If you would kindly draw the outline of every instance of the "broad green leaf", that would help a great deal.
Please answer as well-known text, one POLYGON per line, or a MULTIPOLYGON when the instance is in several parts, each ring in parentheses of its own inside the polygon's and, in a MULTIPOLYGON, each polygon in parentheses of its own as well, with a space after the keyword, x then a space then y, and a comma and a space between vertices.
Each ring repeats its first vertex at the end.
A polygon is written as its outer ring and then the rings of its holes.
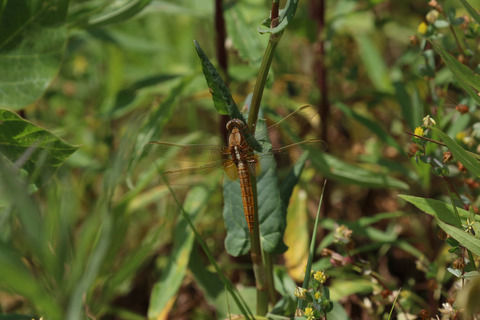
POLYGON ((218 72, 208 58, 201 48, 197 41, 194 41, 195 47, 198 55, 200 59, 202 65, 202 69, 210 91, 215 107, 219 113, 226 115, 230 115, 231 118, 243 119, 243 117, 239 111, 234 101, 228 88, 218 72))
POLYGON ((49 132, 21 118, 11 111, 0 109, 0 154, 8 159, 19 167, 27 171, 36 184, 40 185, 47 181, 55 171, 77 148, 64 142, 49 132))
POLYGON ((284 8, 279 11, 279 23, 275 28, 270 28, 271 21, 270 18, 265 19, 261 26, 258 27, 258 31, 263 34, 263 33, 267 33, 276 34, 282 32, 286 28, 288 24, 294 17, 298 4, 299 0, 287 0, 284 8))
MULTIPOLYGON (((455 212, 451 204, 446 203, 442 201, 437 200, 411 196, 407 195, 400 195, 400 197, 416 206, 418 208, 426 213, 436 217, 446 223, 461 227, 456 217, 455 216, 455 212)), ((469 217, 469 212, 459 207, 455 208, 463 222, 465 220, 469 217)), ((476 216, 476 220, 480 222, 480 217, 476 216)))
POLYGON ((314 167, 321 173, 322 173, 325 178, 346 183, 372 188, 397 188, 406 190, 410 188, 406 183, 382 173, 372 171, 365 169, 346 163, 339 159, 331 155, 321 152, 318 150, 310 150, 311 154, 310 158, 314 167))
POLYGON ((365 117, 358 113, 348 106, 340 102, 334 104, 347 116, 352 118, 357 121, 363 125, 368 129, 377 135, 377 137, 388 145, 393 147, 398 150, 401 154, 405 155, 405 151, 403 149, 393 137, 385 130, 380 126, 378 121, 374 121, 365 117))
MULTIPOLYGON (((174 246, 167 266, 163 272, 161 278, 154 285, 150 299, 148 314, 148 319, 157 319, 162 318, 167 315, 170 309, 173 305, 173 302, 182 282, 189 263, 189 259, 194 241, 193 231, 183 218, 175 227, 174 236, 174 246)), ((209 193, 203 188, 198 187, 192 190, 189 194, 185 202, 185 211, 190 215, 193 221, 203 208, 208 200, 209 193)))
POLYGON ((477 23, 478 24, 480 24, 480 16, 478 12, 465 0, 460 0, 462 4, 468 12, 477 23))
POLYGON ((103 8, 101 12, 95 15, 89 19, 87 25, 84 27, 93 28, 97 28, 116 23, 120 23, 125 21, 129 19, 137 14, 145 8, 152 0, 124 0, 122 1, 116 1, 112 2, 104 8, 103 8))
POLYGON ((259 65, 263 55, 264 47, 259 40, 259 35, 254 32, 252 28, 248 26, 242 11, 238 7, 241 2, 234 2, 226 7, 224 11, 225 19, 228 33, 232 40, 233 44, 238 51, 239 56, 253 65, 259 65))
POLYGON ((478 256, 480 256, 480 239, 479 239, 467 232, 466 232, 461 228, 456 227, 450 224, 446 223, 441 220, 437 218, 436 221, 441 228, 449 235, 459 242, 463 246, 478 256))
POLYGON ((445 63, 447 67, 452 73, 459 83, 470 96, 475 100, 477 104, 480 104, 480 97, 478 94, 480 90, 480 76, 476 74, 469 68, 460 62, 443 48, 443 47, 432 41, 429 41, 435 49, 440 55, 442 59, 445 63))
POLYGON ((432 127, 433 132, 438 135, 445 144, 449 149, 457 160, 461 162, 470 172, 480 178, 480 164, 478 160, 472 154, 468 152, 464 149, 451 138, 446 134, 438 128, 432 127))
POLYGON ((0 18, 0 71, 0 107, 7 107, 13 109, 20 109, 35 102, 42 94, 58 71, 60 66, 67 39, 67 33, 64 24, 69 1, 64 0, 42 1, 14 0, 6 2, 0 18))

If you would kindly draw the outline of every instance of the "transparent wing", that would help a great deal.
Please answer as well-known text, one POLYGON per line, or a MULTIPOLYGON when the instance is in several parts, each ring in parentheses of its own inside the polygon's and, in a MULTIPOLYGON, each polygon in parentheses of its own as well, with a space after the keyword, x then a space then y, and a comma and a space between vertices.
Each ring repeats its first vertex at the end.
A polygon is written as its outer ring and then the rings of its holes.
POLYGON ((289 168, 295 166, 302 155, 307 149, 312 149, 325 150, 325 143, 321 140, 315 139, 311 139, 292 144, 283 147, 270 150, 269 152, 255 154, 260 163, 260 171, 258 174, 264 173, 268 169, 277 165, 282 167, 289 168))
POLYGON ((170 157, 174 155, 177 161, 196 163, 207 163, 205 162, 222 164, 222 162, 230 157, 228 150, 228 148, 222 146, 212 145, 190 144, 178 144, 167 142, 157 141, 153 141, 145 146, 145 150, 149 157, 160 158, 170 157))
POLYGON ((234 165, 232 161, 231 166, 228 162, 223 165, 218 166, 218 163, 211 163, 199 166, 173 170, 165 171, 162 175, 165 180, 170 184, 178 186, 187 186, 203 184, 209 185, 213 185, 218 183, 224 175, 227 166, 227 168, 234 165))
MULTIPOLYGON (((268 127, 267 129, 257 132, 254 137, 251 137, 245 140, 251 146, 260 145, 261 149, 257 151, 265 152, 272 149, 270 141, 275 145, 280 143, 282 136, 291 142, 297 140, 301 137, 305 136, 311 129, 311 120, 318 116, 318 113, 315 107, 310 105, 307 105, 290 114, 278 122, 268 127)), ((321 146, 321 141, 315 139, 315 143, 321 148, 325 148, 325 145, 321 146)), ((313 140, 307 140, 307 143, 313 143, 313 140)), ((279 152, 281 153, 283 148, 279 148, 279 152)), ((293 147, 293 145, 288 146, 285 148, 293 147)))
POLYGON ((178 186, 188 186, 202 184, 212 185, 218 182, 223 175, 226 166, 233 162, 230 159, 230 155, 226 147, 211 145, 185 144, 185 145, 159 141, 151 141, 145 148, 146 153, 153 164, 159 167, 159 170, 162 175, 161 183, 166 181, 170 184, 178 186))

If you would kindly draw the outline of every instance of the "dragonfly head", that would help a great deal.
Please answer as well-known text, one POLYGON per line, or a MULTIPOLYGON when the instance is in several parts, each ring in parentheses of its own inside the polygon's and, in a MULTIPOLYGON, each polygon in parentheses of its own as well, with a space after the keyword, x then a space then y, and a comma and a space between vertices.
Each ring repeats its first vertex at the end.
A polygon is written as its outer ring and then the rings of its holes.
POLYGON ((237 128, 243 131, 245 128, 245 124, 239 119, 235 119, 235 118, 227 122, 226 127, 226 129, 230 132, 235 128, 237 128))

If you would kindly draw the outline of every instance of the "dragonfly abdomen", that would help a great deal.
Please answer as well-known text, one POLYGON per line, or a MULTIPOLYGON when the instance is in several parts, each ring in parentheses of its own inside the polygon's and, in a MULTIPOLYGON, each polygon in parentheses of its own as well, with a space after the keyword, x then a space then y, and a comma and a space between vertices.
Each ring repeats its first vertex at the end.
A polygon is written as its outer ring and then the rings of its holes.
POLYGON ((239 161, 237 164, 238 173, 239 177, 241 191, 244 210, 245 215, 249 230, 251 234, 253 230, 254 216, 254 203, 253 194, 250 176, 248 170, 246 163, 243 161, 239 161))

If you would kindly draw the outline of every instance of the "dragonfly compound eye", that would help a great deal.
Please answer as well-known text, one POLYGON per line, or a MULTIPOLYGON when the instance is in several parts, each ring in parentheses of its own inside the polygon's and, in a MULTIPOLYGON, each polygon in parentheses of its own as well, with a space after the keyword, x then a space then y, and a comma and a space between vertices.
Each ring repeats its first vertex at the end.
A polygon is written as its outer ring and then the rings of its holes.
POLYGON ((235 128, 238 128, 243 130, 245 126, 243 122, 241 120, 237 119, 233 119, 229 121, 228 121, 226 125, 226 129, 229 131, 232 131, 234 127, 235 128))

